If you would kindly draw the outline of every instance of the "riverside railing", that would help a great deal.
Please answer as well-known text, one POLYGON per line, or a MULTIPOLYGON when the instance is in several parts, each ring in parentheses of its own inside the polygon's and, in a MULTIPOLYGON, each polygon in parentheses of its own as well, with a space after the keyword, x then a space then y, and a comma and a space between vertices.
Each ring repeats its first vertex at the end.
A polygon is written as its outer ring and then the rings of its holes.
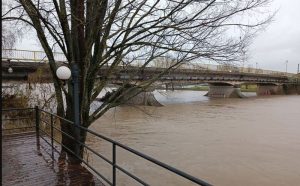
MULTIPOLYGON (((52 150, 52 157, 54 157, 53 152, 55 151, 59 153, 59 151, 54 144, 58 144, 64 148, 80 160, 93 172, 108 184, 113 186, 117 185, 117 177, 116 170, 120 171, 142 185, 149 185, 148 183, 124 168, 118 164, 117 159, 117 152, 116 147, 120 148, 155 165, 159 166, 159 167, 175 174, 198 185, 207 186, 212 185, 173 167, 155 159, 149 156, 131 148, 116 141, 104 136, 84 127, 74 125, 74 122, 68 120, 50 112, 34 107, 36 108, 16 109, 3 109, 2 112, 5 113, 12 111, 25 111, 27 110, 33 114, 35 118, 33 121, 35 121, 33 125, 30 126, 31 132, 34 128, 37 136, 37 137, 42 139, 51 146, 52 150), (74 130, 77 127, 81 130, 83 130, 90 134, 96 136, 99 140, 103 140, 110 143, 111 147, 112 157, 109 158, 100 153, 93 149, 89 146, 79 141, 72 136, 65 132, 61 130, 59 126, 55 121, 60 121, 71 126, 74 130), (82 147, 86 150, 103 160, 111 166, 112 179, 107 178, 102 174, 94 167, 87 161, 80 157, 73 151, 66 146, 61 142, 62 135, 70 139, 82 147), (56 138, 58 132, 61 136, 56 138), (49 138, 47 141, 47 137, 49 138)), ((4 120, 9 120, 9 118, 5 118, 4 120)))
POLYGON ((10 109, 2 109, 2 129, 3 133, 1 134, 5 135, 28 132, 35 132, 36 125, 35 124, 34 116, 35 116, 34 112, 34 108, 14 108, 10 109))

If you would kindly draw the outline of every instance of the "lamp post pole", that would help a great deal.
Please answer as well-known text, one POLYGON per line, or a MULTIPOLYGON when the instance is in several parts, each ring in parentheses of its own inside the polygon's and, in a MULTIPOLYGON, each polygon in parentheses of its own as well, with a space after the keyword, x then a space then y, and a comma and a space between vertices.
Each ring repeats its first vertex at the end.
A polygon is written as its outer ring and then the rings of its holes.
POLYGON ((80 128, 81 124, 80 111, 80 95, 79 82, 80 84, 79 78, 79 74, 80 74, 78 66, 74 61, 71 65, 71 71, 68 67, 64 66, 59 67, 56 71, 56 74, 58 78, 64 81, 68 80, 72 75, 72 86, 73 92, 72 90, 73 106, 73 119, 74 123, 73 130, 74 136, 73 136, 75 140, 74 142, 75 148, 73 153, 74 153, 77 158, 80 158, 80 146, 79 142, 81 141, 80 138, 80 128))
MULTIPOLYGON (((79 69, 77 64, 75 63, 73 63, 71 68, 73 88, 73 105, 74 121, 75 139, 79 141, 80 141, 80 129, 79 127, 81 122, 80 121, 80 105, 79 86, 79 69)), ((80 157, 80 145, 77 141, 76 143, 75 150, 77 152, 75 152, 78 157, 80 157)))

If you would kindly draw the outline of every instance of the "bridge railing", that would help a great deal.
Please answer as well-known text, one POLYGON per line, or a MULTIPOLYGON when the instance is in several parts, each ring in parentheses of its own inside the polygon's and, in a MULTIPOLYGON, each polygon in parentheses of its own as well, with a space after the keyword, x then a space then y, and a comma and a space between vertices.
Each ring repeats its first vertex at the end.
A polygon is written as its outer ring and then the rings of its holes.
MULTIPOLYGON (((189 63, 184 63, 177 68, 179 69, 188 69, 192 70, 211 71, 218 71, 227 72, 242 73, 261 74, 281 76, 291 76, 295 75, 293 73, 289 73, 277 71, 269 70, 265 70, 257 68, 247 67, 239 67, 235 65, 227 64, 223 64, 217 65, 213 64, 189 63)), ((3 49, 2 52, 2 59, 6 59, 29 62, 47 62, 48 60, 44 51, 16 50, 18 49, 3 49)), ((55 52, 54 53, 54 57, 56 61, 61 62, 68 61, 63 53, 55 52)), ((130 65, 134 67, 142 66, 143 62, 144 61, 140 61, 136 60, 138 61, 133 61, 130 65)), ((157 68, 161 68, 164 66, 156 66, 158 65, 154 63, 147 66, 157 68)), ((121 64, 121 66, 123 65, 125 64, 121 64)), ((165 64, 161 64, 159 65, 163 65, 165 64)))
POLYGON ((259 68, 245 67, 237 67, 239 66, 224 64, 226 65, 220 64, 221 65, 207 64, 184 64, 180 66, 179 69, 194 69, 208 71, 218 71, 222 72, 241 73, 262 74, 268 75, 285 76, 291 76, 295 75, 293 73, 289 73, 277 71, 260 69, 259 68))
MULTIPOLYGON (((3 109, 2 112, 28 111, 33 114, 33 124, 35 121, 35 125, 32 125, 29 127, 35 129, 37 136, 38 141, 40 138, 50 145, 52 149, 52 158, 54 158, 54 152, 60 153, 59 149, 56 148, 58 144, 83 162, 84 165, 86 166, 106 183, 105 185, 110 185, 114 186, 118 184, 117 183, 118 176, 117 172, 121 172, 125 175, 131 178, 141 185, 149 185, 148 183, 122 166, 120 162, 118 162, 117 157, 119 157, 118 152, 120 150, 130 153, 136 157, 153 164, 168 172, 173 173, 178 176, 197 185, 210 186, 210 184, 175 168, 171 166, 159 161, 149 156, 111 139, 106 137, 91 130, 80 126, 75 126, 73 122, 61 117, 57 115, 41 109, 34 107, 36 108, 20 109, 3 109), (94 136, 96 140, 100 142, 103 141, 110 143, 111 147, 111 156, 109 157, 105 156, 88 145, 83 143, 79 141, 69 134, 61 130, 59 123, 62 122, 66 125, 70 125, 73 130, 76 127, 90 135, 94 136), (111 176, 105 176, 90 163, 84 158, 79 157, 74 151, 70 149, 62 143, 62 137, 68 138, 74 143, 79 145, 85 149, 85 152, 88 152, 88 156, 91 155, 95 156, 105 161, 109 165, 111 166, 111 176)), ((6 120, 10 120, 7 117, 6 120)), ((18 127, 13 129, 19 129, 18 127)))
MULTIPOLYGON (((277 71, 260 69, 260 68, 245 67, 241 67, 236 65, 228 64, 218 64, 220 65, 213 64, 193 63, 184 63, 184 62, 178 66, 177 69, 188 70, 209 71, 225 72, 236 73, 240 73, 261 74, 269 75, 284 76, 291 76, 295 75, 293 73, 289 73, 277 71)), ((157 68, 168 68, 170 64, 170 62, 162 63, 164 62, 163 58, 161 63, 150 63, 146 66, 148 67, 157 68)), ((129 64, 134 67, 138 67, 143 65, 143 61, 141 60, 137 60, 139 61, 133 61, 133 62, 129 64)))
MULTIPOLYGON (((2 49, 2 59, 7 59, 19 61, 34 62, 48 62, 48 59, 45 52, 43 51, 34 51, 26 50, 8 49, 2 49)), ((53 52, 55 60, 60 62, 67 61, 65 56, 63 53, 55 52, 53 52)))

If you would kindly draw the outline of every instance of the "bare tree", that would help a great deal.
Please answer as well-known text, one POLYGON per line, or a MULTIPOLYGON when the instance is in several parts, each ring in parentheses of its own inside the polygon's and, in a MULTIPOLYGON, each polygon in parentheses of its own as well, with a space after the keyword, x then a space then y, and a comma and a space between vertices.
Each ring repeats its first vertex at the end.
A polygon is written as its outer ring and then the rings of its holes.
MULTIPOLYGON (((10 49, 13 48, 16 42, 17 38, 16 29, 11 26, 10 26, 8 22, 4 22, 2 26, 2 36, 1 34, 2 40, 2 48, 6 49, 10 49)), ((10 9, 9 3, 6 1, 5 0, 2 4, 3 13, 4 12, 5 12, 9 9, 10 9)), ((3 17, 5 15, 2 15, 2 19, 3 17)))
POLYGON ((16 40, 15 33, 11 31, 11 30, 7 28, 7 25, 3 25, 2 30, 2 48, 9 49, 13 48, 16 42, 16 40))
MULTIPOLYGON (((72 85, 69 81, 67 90, 55 75, 57 64, 54 59, 53 46, 57 47, 65 54, 69 65, 78 64, 80 71, 80 117, 82 126, 88 127, 108 110, 120 104, 143 91, 166 72, 183 62, 198 60, 210 60, 220 62, 239 61, 255 31, 270 20, 272 16, 264 14, 265 18, 260 14, 260 20, 248 18, 257 14, 268 4, 270 0, 83 0, 14 0, 15 6, 10 9, 4 18, 5 21, 21 21, 33 27, 42 46, 48 57, 56 93, 57 105, 57 113, 62 117, 73 120, 73 102, 72 85), (91 112, 91 104, 109 82, 109 78, 121 64, 124 68, 128 68, 137 61, 141 64, 134 74, 140 73, 155 60, 164 57, 172 58, 172 65, 168 65, 164 72, 144 81, 140 82, 138 86, 127 86, 134 83, 133 79, 128 79, 99 106, 91 112), (97 80, 98 70, 107 66, 106 74, 101 74, 101 80, 97 80), (63 103, 64 95, 66 99, 66 107, 63 103)), ((71 135, 75 135, 70 127, 62 123, 62 129, 71 135)), ((72 141, 63 138, 63 144, 73 150, 72 141)), ((86 133, 82 130, 80 139, 84 144, 86 137, 86 133)))

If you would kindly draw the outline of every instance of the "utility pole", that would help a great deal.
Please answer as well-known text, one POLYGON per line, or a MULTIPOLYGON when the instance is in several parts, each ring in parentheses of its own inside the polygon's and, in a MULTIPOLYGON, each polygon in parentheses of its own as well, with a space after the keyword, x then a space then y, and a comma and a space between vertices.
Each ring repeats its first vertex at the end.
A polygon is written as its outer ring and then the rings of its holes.
POLYGON ((288 61, 287 59, 286 62, 286 75, 287 73, 288 61))
POLYGON ((300 64, 298 64, 297 74, 299 74, 299 66, 300 64))
POLYGON ((258 63, 256 61, 256 70, 255 70, 257 74, 258 72, 258 63))

